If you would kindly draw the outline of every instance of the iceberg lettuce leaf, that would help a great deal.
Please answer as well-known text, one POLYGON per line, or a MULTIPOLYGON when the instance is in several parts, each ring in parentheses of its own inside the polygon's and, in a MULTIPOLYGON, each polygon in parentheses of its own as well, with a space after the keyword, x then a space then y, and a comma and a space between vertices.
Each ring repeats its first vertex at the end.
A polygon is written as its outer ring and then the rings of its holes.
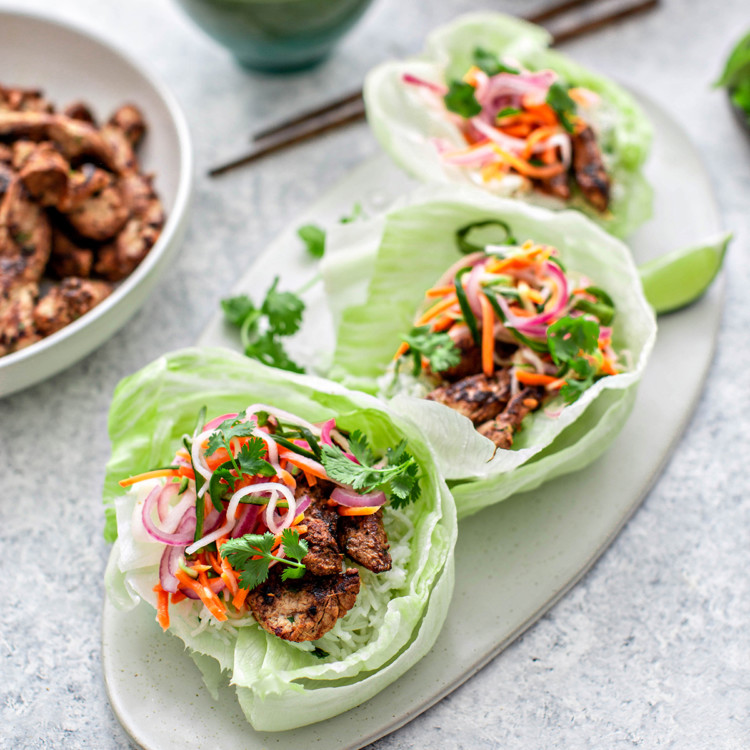
MULTIPOLYGON (((422 495, 416 503, 398 511, 388 507, 384 513, 394 556, 401 563, 379 577, 361 568, 363 586, 354 608, 315 644, 291 644, 267 633, 249 616, 230 628, 204 627, 197 616, 198 607, 188 599, 170 607, 171 629, 191 649, 212 691, 218 687, 218 671, 226 671, 237 690, 243 708, 256 729, 273 731, 289 729, 336 715, 366 700, 402 674, 429 650, 444 621, 453 583, 453 550, 456 533, 455 506, 426 442, 411 423, 392 414, 381 401, 328 381, 274 370, 226 349, 185 349, 164 356, 123 381, 116 389, 108 421, 113 454, 107 468, 104 496, 109 512, 108 538, 130 534, 128 520, 137 509, 138 491, 124 495, 117 480, 170 461, 183 435, 192 431, 196 414, 206 404, 209 415, 235 411, 253 402, 271 403, 315 422, 335 416, 342 430, 362 429, 375 450, 382 451, 405 437, 422 473, 422 495), (312 650, 317 645, 331 654, 322 659, 312 650), (347 622, 357 622, 357 634, 347 633, 347 622)), ((107 573, 107 589, 114 603, 130 607, 133 593, 154 606, 156 597, 150 589, 158 578, 158 546, 147 539, 120 538, 114 548, 107 573)))
POLYGON ((546 31, 518 19, 495 13, 476 13, 463 16, 429 35, 424 53, 419 58, 385 63, 371 71, 365 82, 365 99, 369 123, 382 146, 401 167, 421 181, 474 184, 469 171, 443 163, 429 138, 442 138, 460 148, 466 146, 462 134, 440 109, 426 106, 421 91, 403 83, 403 75, 407 73, 438 84, 461 78, 473 63, 473 51, 478 47, 514 60, 531 70, 552 69, 568 84, 588 88, 601 98, 597 119, 601 120, 601 144, 612 179, 612 191, 609 211, 604 216, 591 207, 577 191, 566 205, 558 199, 533 191, 518 197, 529 202, 555 209, 570 207, 584 212, 611 233, 621 237, 626 236, 651 216, 652 191, 640 170, 650 150, 652 132, 649 121, 632 96, 616 83, 587 69, 548 47, 551 38, 546 31))
POLYGON ((348 384, 390 397, 393 410, 417 423, 437 454, 440 467, 456 497, 460 516, 566 471, 579 467, 581 461, 596 457, 591 447, 603 445, 623 424, 629 408, 613 411, 615 403, 632 399, 631 391, 640 378, 655 340, 655 318, 643 295, 639 274, 627 247, 575 211, 552 212, 516 201, 498 198, 476 188, 444 185, 421 188, 375 226, 364 222, 341 233, 334 229, 329 238, 329 253, 322 266, 330 307, 337 326, 337 341, 331 376, 348 384), (455 243, 455 231, 470 223, 491 218, 504 220, 521 243, 527 239, 556 246, 567 269, 584 275, 611 295, 616 307, 612 342, 631 364, 626 372, 601 379, 558 416, 549 416, 543 408, 526 417, 512 450, 499 450, 476 431, 469 420, 443 405, 416 397, 409 379, 398 380, 395 390, 384 388, 383 377, 427 290, 461 256, 455 243), (358 287, 367 291, 356 304, 341 301, 339 263, 346 264, 346 246, 355 231, 361 248, 367 242, 374 260, 367 267, 373 271, 359 279, 358 287), (577 436, 567 455, 556 455, 572 434, 577 436), (472 496, 472 482, 482 489, 480 498, 472 496))

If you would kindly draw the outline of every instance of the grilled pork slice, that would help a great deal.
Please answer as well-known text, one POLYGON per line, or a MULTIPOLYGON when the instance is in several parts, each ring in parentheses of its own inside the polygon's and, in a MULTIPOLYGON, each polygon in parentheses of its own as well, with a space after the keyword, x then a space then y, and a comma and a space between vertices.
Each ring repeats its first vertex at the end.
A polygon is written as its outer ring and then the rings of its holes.
POLYGON ((383 522, 383 512, 381 508, 374 514, 363 516, 343 516, 339 517, 338 537, 340 547, 348 557, 374 573, 380 573, 391 569, 392 563, 390 555, 388 551, 389 545, 383 522))
POLYGON ((113 287, 106 282, 87 279, 73 278, 66 278, 60 284, 53 287, 47 293, 38 303, 34 311, 34 321, 38 332, 44 336, 50 335, 77 319, 97 305, 111 293, 113 287))
POLYGON ((96 127, 96 122, 93 113, 87 104, 80 100, 72 102, 65 107, 62 114, 69 118, 86 122, 96 127))
POLYGON ((57 206, 58 210, 64 213, 69 213, 85 201, 91 198, 111 184, 112 180, 111 174, 89 163, 84 163, 79 170, 73 170, 69 175, 69 180, 66 193, 61 198, 57 206))
POLYGON ((512 447, 515 432, 519 430, 522 422, 525 417, 540 406, 544 391, 538 387, 529 387, 522 390, 510 400, 506 408, 498 415, 496 419, 490 420, 478 426, 477 431, 494 442, 500 449, 508 449, 512 447))
POLYGON ((463 378, 457 382, 438 387, 428 394, 426 398, 439 402, 457 411, 470 419, 476 424, 481 424, 497 416, 506 406, 510 397, 510 376, 508 370, 501 370, 489 378, 482 373, 463 378))
POLYGON ((132 215, 116 238, 100 250, 94 272, 110 281, 117 281, 130 274, 139 264, 148 253, 159 238, 164 222, 164 214, 162 206, 152 187, 152 177, 134 174, 123 177, 120 183, 126 204, 131 208, 132 215))
POLYGON ((571 196, 571 192, 568 180, 567 172, 561 172, 560 174, 544 179, 536 180, 534 184, 542 192, 565 201, 569 200, 571 196))
POLYGON ((130 211, 124 199, 121 189, 114 177, 110 175, 108 183, 103 189, 77 204, 67 215, 68 220, 77 233, 84 237, 100 242, 111 239, 124 227, 130 216, 130 211))
POLYGON ((72 277, 87 278, 91 275, 94 254, 93 250, 80 246, 64 233, 58 229, 53 229, 52 250, 49 265, 49 269, 60 278, 72 277))
POLYGON ((5 164, 0 164, 0 256, 19 262, 15 267, 14 275, 21 275, 25 282, 39 282, 49 257, 51 246, 51 228, 49 220, 41 207, 29 199, 27 192, 20 181, 5 164))
POLYGON ((32 149, 25 157, 19 166, 20 170, 19 176, 30 195, 39 203, 44 206, 56 206, 67 192, 70 167, 68 163, 50 141, 34 144, 32 149))
POLYGON ((286 640, 297 642, 317 640, 331 629, 339 618, 344 616, 353 606, 360 589, 360 581, 357 569, 347 569, 344 573, 336 575, 316 576, 308 573, 301 579, 282 580, 277 566, 270 572, 268 580, 251 591, 247 598, 248 605, 254 617, 267 632, 286 640))
POLYGON ((573 136, 573 168, 576 180, 586 199, 599 211, 605 211, 609 205, 610 187, 610 180, 605 168, 599 147, 594 132, 590 127, 586 127, 579 133, 573 136))
POLYGON ((15 87, 8 87, 0 86, 0 110, 15 111, 27 111, 52 113, 53 107, 51 103, 43 97, 41 90, 35 89, 26 89, 15 87))
POLYGON ((35 328, 33 317, 34 308, 38 294, 38 285, 27 278, 27 267, 22 259, 11 259, 0 257, 0 356, 16 351, 36 341, 40 338, 35 328))
POLYGON ((311 498, 311 504, 305 512, 305 518, 304 522, 307 527, 307 533, 305 537, 308 544, 308 553, 302 560, 309 572, 316 575, 335 575, 341 572, 343 558, 338 545, 336 535, 338 519, 338 514, 334 508, 328 506, 327 502, 332 490, 332 484, 320 481, 313 488, 299 487, 296 493, 297 499, 308 494, 311 498))

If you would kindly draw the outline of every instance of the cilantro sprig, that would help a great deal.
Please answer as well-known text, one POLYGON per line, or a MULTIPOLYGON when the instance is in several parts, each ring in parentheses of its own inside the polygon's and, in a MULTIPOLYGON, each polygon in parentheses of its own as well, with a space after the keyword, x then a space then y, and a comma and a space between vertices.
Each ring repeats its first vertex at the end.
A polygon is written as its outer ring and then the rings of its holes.
POLYGON ((440 372, 448 369, 458 364, 461 360, 460 352, 451 338, 446 332, 431 332, 429 325, 413 327, 409 334, 403 337, 403 341, 409 346, 409 351, 403 356, 411 356, 413 360, 413 376, 418 376, 422 369, 422 358, 427 359, 432 372, 440 372))
POLYGON ((308 551, 308 543, 300 538, 298 533, 290 529, 283 529, 281 537, 281 544, 285 557, 280 557, 271 553, 275 538, 272 533, 266 531, 263 535, 247 534, 242 537, 229 540, 221 546, 221 555, 227 559, 234 569, 240 573, 239 584, 241 588, 253 589, 267 580, 271 563, 275 561, 283 565, 281 576, 282 580, 297 579, 304 575, 306 568, 302 561, 308 551))
POLYGON ((406 449, 406 441, 402 440, 395 448, 388 448, 383 459, 377 460, 364 435, 358 429, 349 435, 349 446, 358 463, 351 461, 338 446, 322 445, 322 462, 330 478, 355 490, 366 494, 378 490, 383 490, 389 498, 392 507, 399 509, 417 500, 421 494, 419 469, 415 459, 406 449))
POLYGON ((285 350, 281 339, 297 332, 301 325, 305 305, 298 295, 291 292, 277 290, 280 277, 276 276, 259 308, 246 294, 224 299, 221 302, 225 317, 229 323, 239 327, 242 344, 246 356, 273 367, 299 373, 304 372, 303 368, 291 359, 285 350))
MULTIPOLYGON (((307 224, 298 228, 297 234, 304 244, 308 253, 314 258, 319 259, 324 256, 326 247, 326 230, 316 224, 307 224)), ((364 216, 364 212, 361 203, 357 202, 354 205, 350 214, 343 216, 339 219, 339 224, 349 224, 364 216)))
POLYGON ((460 81, 451 81, 448 93, 443 97, 445 105, 448 110, 468 119, 477 115, 481 112, 482 108, 475 96, 475 88, 468 83, 460 81))
POLYGON ((519 74, 520 72, 517 68, 507 65, 501 61, 497 55, 480 47, 475 47, 473 54, 473 61, 475 66, 479 68, 489 76, 493 76, 502 73, 519 74))
POLYGON ((598 343, 600 328, 598 322, 584 317, 573 318, 566 315, 548 328, 547 335, 549 350, 554 362, 560 367, 559 377, 565 377, 566 381, 560 392, 566 403, 573 403, 594 383, 597 369, 591 361, 592 355, 598 351, 598 343))
POLYGON ((577 110, 575 101, 570 96, 566 87, 558 82, 554 82, 550 87, 547 94, 546 103, 555 111, 562 126, 569 133, 573 133, 575 129, 574 116, 577 110))

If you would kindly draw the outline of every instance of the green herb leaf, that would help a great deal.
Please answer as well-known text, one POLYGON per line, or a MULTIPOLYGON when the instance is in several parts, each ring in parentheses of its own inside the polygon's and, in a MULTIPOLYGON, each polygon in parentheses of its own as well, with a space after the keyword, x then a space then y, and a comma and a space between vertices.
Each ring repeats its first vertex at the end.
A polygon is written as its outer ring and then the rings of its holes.
POLYGON ((291 292, 280 292, 276 290, 280 278, 277 275, 267 293, 261 309, 266 316, 270 327, 280 336, 287 336, 295 333, 299 330, 305 305, 299 297, 291 292))
POLYGON ((364 494, 380 489, 384 491, 395 507, 400 507, 416 500, 421 494, 418 469, 415 459, 407 452, 405 440, 386 452, 385 460, 375 461, 373 453, 362 434, 356 431, 350 437, 350 445, 354 454, 361 463, 356 463, 350 460, 338 446, 322 445, 322 462, 330 478, 355 490, 364 494))
POLYGON ((236 459, 242 473, 251 476, 261 476, 270 477, 276 475, 276 470, 264 457, 267 453, 266 443, 260 437, 254 437, 249 441, 243 445, 236 459))
POLYGON ((282 570, 282 580, 301 577, 305 571, 305 567, 301 560, 307 554, 308 546, 306 541, 300 540, 298 532, 287 529, 282 532, 282 544, 286 557, 282 558, 273 555, 271 551, 275 536, 268 531, 262 535, 248 534, 240 538, 228 540, 221 548, 221 555, 227 559, 235 570, 240 572, 239 584, 243 588, 253 589, 267 580, 270 563, 275 560, 286 567, 282 570))
POLYGON ((547 328, 547 335, 549 350, 555 363, 559 365, 567 363, 579 357, 579 351, 588 354, 595 352, 598 346, 599 326, 597 322, 584 317, 574 318, 565 316, 547 328))
POLYGON ((569 95, 567 89, 560 82, 555 82, 550 86, 546 100, 547 104, 555 111, 561 124, 568 133, 574 133, 574 124, 572 117, 576 112, 576 103, 569 95))
POLYGON ((283 345, 271 331, 267 331, 245 347, 245 354, 249 357, 256 359, 266 365, 280 369, 298 373, 303 373, 305 369, 291 359, 284 349, 283 345))
POLYGON ((319 226, 313 224, 309 224, 300 227, 297 231, 298 236, 305 244, 307 251, 315 258, 322 258, 325 252, 325 248, 326 232, 319 226))
POLYGON ((235 325, 240 326, 250 314, 256 311, 255 305, 247 295, 240 295, 221 300, 221 306, 227 321, 235 325))
POLYGON ((475 97, 475 88, 469 84, 459 81, 453 81, 450 85, 448 93, 444 97, 444 101, 445 105, 448 110, 468 119, 480 113, 482 108, 475 97))
POLYGON ((216 429, 212 432, 208 439, 206 455, 212 455, 219 447, 224 447, 231 453, 229 444, 232 438, 237 437, 248 437, 252 435, 255 425, 253 422, 246 422, 242 421, 245 417, 245 413, 243 410, 235 417, 228 418, 218 425, 216 429))
POLYGON ((506 107, 497 112, 496 119, 517 115, 521 113, 520 109, 512 107, 506 107))
POLYGON ((413 328, 403 339, 409 346, 409 353, 414 359, 414 376, 418 375, 422 368, 422 357, 426 358, 432 371, 437 373, 448 369, 458 364, 461 360, 460 352, 451 338, 446 332, 432 332, 429 325, 413 328))
POLYGON ((473 55, 473 61, 475 66, 479 68, 489 76, 493 76, 503 72, 514 74, 519 74, 519 70, 501 62, 498 56, 480 47, 475 47, 473 55))

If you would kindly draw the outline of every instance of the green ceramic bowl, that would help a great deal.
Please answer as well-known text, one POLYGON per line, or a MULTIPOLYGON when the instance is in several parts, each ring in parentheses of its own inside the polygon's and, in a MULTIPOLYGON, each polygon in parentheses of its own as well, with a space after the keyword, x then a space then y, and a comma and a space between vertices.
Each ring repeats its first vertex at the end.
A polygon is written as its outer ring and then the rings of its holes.
POLYGON ((210 36, 230 50, 242 65, 255 70, 278 72, 297 70, 314 65, 326 57, 334 45, 359 19, 372 0, 176 0, 186 13, 210 36))

